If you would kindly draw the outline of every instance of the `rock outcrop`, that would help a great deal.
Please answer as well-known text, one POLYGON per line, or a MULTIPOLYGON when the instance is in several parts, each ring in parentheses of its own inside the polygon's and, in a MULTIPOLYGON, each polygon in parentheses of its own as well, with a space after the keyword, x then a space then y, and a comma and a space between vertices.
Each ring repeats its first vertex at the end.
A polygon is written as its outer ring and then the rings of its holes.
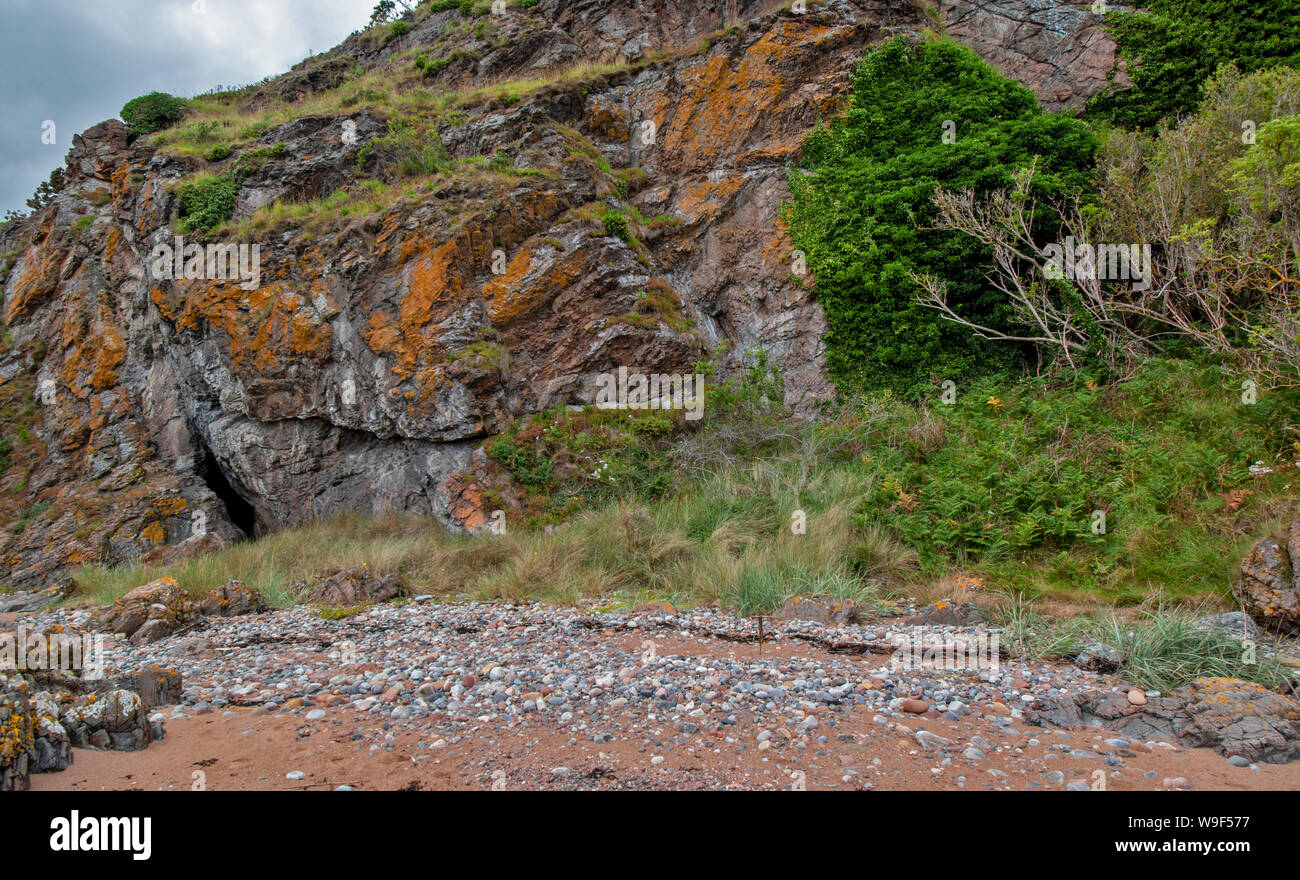
POLYGON ((839 626, 856 621, 858 614, 858 608, 855 600, 826 596, 794 596, 784 601, 774 614, 780 620, 807 620, 817 622, 827 626, 839 626))
POLYGON ((1232 585, 1233 596, 1260 625, 1266 628, 1288 633, 1300 632, 1300 574, 1296 564, 1300 557, 1300 523, 1292 522, 1285 547, 1270 539, 1261 540, 1254 545, 1240 565, 1241 578, 1232 585))
POLYGON ((1070 697, 1043 699, 1025 709, 1026 722, 1042 726, 1067 728, 1087 725, 1101 727, 1135 740, 1154 739, 1179 742, 1188 747, 1210 747, 1226 757, 1240 756, 1252 762, 1285 763, 1300 758, 1300 703, 1254 683, 1227 678, 1202 678, 1165 696, 1149 698, 1137 706, 1123 693, 1096 691, 1070 697))
MULTIPOLYGON (((825 317, 793 270, 792 244, 781 222, 788 170, 810 128, 842 107, 850 74, 864 48, 894 33, 918 32, 928 22, 912 3, 835 1, 798 14, 778 2, 649 4, 627 0, 545 0, 469 27, 456 9, 424 15, 403 35, 366 31, 282 77, 236 94, 229 101, 251 124, 224 154, 171 151, 112 119, 75 137, 61 190, 29 219, 0 227, 6 347, 0 351, 0 398, 40 404, 28 428, 33 439, 0 480, 0 519, 20 525, 0 533, 0 586, 39 590, 82 564, 172 560, 327 514, 402 511, 435 516, 453 529, 483 526, 481 442, 510 421, 553 405, 592 403, 597 376, 624 366, 645 373, 683 373, 711 355, 727 376, 760 346, 782 370, 790 403, 804 408, 832 394, 822 369, 825 317), (168 278, 155 255, 202 244, 200 232, 182 236, 178 187, 202 174, 226 175, 237 184, 232 222, 212 233, 215 244, 258 246, 257 275, 168 278), (436 141, 410 152, 408 118, 370 87, 389 81, 451 97, 413 112, 436 125, 436 141), (400 168, 436 153, 444 171, 415 185, 400 168), (304 220, 261 211, 276 203, 318 205, 304 220), (324 95, 333 109, 292 118, 294 102, 324 95), (516 92, 496 84, 525 78, 533 84, 516 92), (421 77, 412 66, 421 53, 430 60, 421 77), (263 112, 288 121, 262 126, 263 112)), ((1055 92, 1079 59, 1052 56, 1050 47, 1030 52, 1054 72, 1034 75, 1055 92)), ((1003 43, 971 33, 971 43, 997 61, 1003 43)), ((954 36, 971 16, 954 13, 954 36)))
POLYGON ((196 621, 197 617, 194 606, 183 589, 171 577, 165 577, 133 589, 112 604, 98 609, 86 623, 91 630, 125 636, 135 645, 148 644, 172 634, 196 621))

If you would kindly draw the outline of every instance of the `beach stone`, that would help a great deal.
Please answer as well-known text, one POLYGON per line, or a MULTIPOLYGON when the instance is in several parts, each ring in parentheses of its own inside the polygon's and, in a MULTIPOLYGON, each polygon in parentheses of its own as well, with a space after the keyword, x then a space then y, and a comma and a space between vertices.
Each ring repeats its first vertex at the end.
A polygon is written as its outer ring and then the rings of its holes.
POLYGON ((198 604, 198 611, 205 616, 216 617, 236 617, 266 611, 267 605, 260 591, 249 588, 238 580, 233 580, 213 590, 198 604))
POLYGON ((1075 657, 1074 664, 1080 668, 1087 670, 1103 672, 1112 672, 1118 669, 1123 661, 1123 657, 1116 649, 1101 643, 1093 643, 1087 647, 1075 657))

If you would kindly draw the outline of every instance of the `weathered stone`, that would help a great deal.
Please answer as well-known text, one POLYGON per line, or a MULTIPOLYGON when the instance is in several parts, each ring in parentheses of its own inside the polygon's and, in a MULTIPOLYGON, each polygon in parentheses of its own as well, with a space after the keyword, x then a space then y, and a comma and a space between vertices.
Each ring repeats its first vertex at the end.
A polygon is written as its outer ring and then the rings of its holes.
POLYGON ((783 620, 809 620, 829 626, 838 626, 850 623, 857 619, 857 606, 855 600, 829 596, 795 596, 785 600, 776 612, 776 616, 783 620))
POLYGON ((1048 110, 1081 109, 1088 99, 1106 90, 1111 73, 1116 71, 1115 86, 1124 87, 1129 84, 1119 62, 1116 46, 1103 28, 1103 16, 1095 13, 1087 3, 1046 0, 937 0, 935 8, 946 36, 967 45, 1004 75, 1018 80, 1036 93, 1041 104, 1048 110))
POLYGON ((0 792, 28 789, 30 784, 29 775, 37 759, 35 744, 36 740, 37 716, 34 704, 28 693, 28 684, 19 676, 0 673, 0 792))
POLYGON ((1237 640, 1254 640, 1259 639, 1262 633, 1260 628, 1249 615, 1238 611, 1214 615, 1210 615, 1198 619, 1195 624, 1196 629, 1221 633, 1230 638, 1237 640))
POLYGON ((187 595, 171 577, 164 577, 130 591, 117 601, 96 611, 86 623, 90 630, 125 634, 135 646, 150 643, 178 631, 196 620, 194 608, 187 595))
POLYGON ((1088 646, 1075 657, 1074 661, 1075 665, 1083 669, 1096 671, 1109 672, 1117 670, 1123 662, 1123 657, 1118 650, 1102 643, 1094 643, 1088 646))
POLYGON ((329 576, 316 585, 309 593, 311 601, 325 605, 348 607, 386 601, 404 595, 406 591, 399 576, 395 575, 377 576, 368 570, 352 569, 337 572, 329 576))
POLYGON ((972 603, 955 603, 949 600, 940 601, 924 606, 904 622, 909 625, 973 626, 987 621, 987 615, 982 609, 972 603))
POLYGON ((1049 727, 1095 726, 1113 731, 1134 742, 1133 747, 1148 739, 1175 741, 1189 747, 1210 747, 1226 756, 1240 755, 1252 762, 1285 763, 1300 757, 1300 703, 1254 683, 1225 678, 1201 678, 1171 693, 1146 700, 1144 706, 1131 703, 1126 694, 1103 691, 1091 692, 1068 698, 1044 700, 1025 709, 1026 722, 1049 727))
POLYGON ((673 615, 677 613, 677 609, 669 603, 663 602, 645 602, 639 604, 633 609, 633 613, 640 614, 673 615))
POLYGON ((249 588, 238 580, 233 580, 224 585, 211 591, 198 605, 198 611, 205 616, 226 617, 241 616, 266 611, 267 605, 260 591, 249 588))

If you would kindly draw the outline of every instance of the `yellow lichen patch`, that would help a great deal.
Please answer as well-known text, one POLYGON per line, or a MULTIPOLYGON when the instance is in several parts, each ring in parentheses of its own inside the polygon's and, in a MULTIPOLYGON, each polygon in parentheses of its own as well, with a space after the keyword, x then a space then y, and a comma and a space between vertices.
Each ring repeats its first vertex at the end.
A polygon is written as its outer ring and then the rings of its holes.
POLYGON ((45 297, 54 292, 58 285, 61 267, 66 257, 69 244, 67 239, 52 234, 54 218, 52 214, 50 218, 37 232, 44 237, 40 244, 26 253, 24 265, 20 273, 9 281, 9 305, 5 315, 6 322, 12 324, 45 297))
POLYGON ((182 496, 175 496, 168 498, 161 498, 154 501, 152 505, 154 510, 163 516, 175 516, 183 514, 189 507, 189 503, 187 499, 182 496))
POLYGON ((122 238, 120 227, 115 224, 109 227, 106 233, 103 254, 103 261, 106 265, 110 263, 115 255, 122 238))
POLYGON ((426 252, 423 257, 412 261, 407 272, 407 289, 400 305, 400 324, 408 337, 433 322, 439 321, 448 316, 465 302, 465 287, 462 275, 468 268, 463 263, 459 249, 454 241, 445 243, 426 252))
POLYGON ((329 325, 321 323, 314 314, 300 309, 293 314, 289 321, 289 336, 290 350, 297 354, 308 354, 323 358, 329 355, 332 339, 332 331, 329 325))
POLYGON ((95 357, 88 383, 93 391, 103 391, 117 384, 120 368, 125 360, 125 342, 118 328, 106 328, 98 340, 92 340, 95 357))
POLYGON ((146 541, 156 544, 161 544, 165 539, 165 532, 161 523, 155 520, 147 524, 141 531, 141 538, 146 541))

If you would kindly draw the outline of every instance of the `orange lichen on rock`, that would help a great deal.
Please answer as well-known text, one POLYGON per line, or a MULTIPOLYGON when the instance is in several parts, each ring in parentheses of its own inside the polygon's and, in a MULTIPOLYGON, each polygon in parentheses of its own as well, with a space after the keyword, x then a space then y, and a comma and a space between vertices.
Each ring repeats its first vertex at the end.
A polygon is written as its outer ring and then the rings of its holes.
POLYGON ((689 223, 712 220, 725 209, 745 182, 744 177, 738 174, 718 181, 705 179, 696 181, 690 184, 676 205, 677 211, 689 223))
POLYGON ((807 51, 820 44, 834 44, 843 39, 846 29, 841 27, 795 25, 787 23, 778 26, 751 45, 737 63, 725 55, 710 56, 682 70, 681 89, 655 96, 651 117, 658 125, 666 152, 674 156, 684 168, 714 168, 723 158, 735 156, 758 134, 763 134, 762 117, 776 108, 782 98, 802 85, 783 71, 789 68, 788 59, 795 50, 807 51))

